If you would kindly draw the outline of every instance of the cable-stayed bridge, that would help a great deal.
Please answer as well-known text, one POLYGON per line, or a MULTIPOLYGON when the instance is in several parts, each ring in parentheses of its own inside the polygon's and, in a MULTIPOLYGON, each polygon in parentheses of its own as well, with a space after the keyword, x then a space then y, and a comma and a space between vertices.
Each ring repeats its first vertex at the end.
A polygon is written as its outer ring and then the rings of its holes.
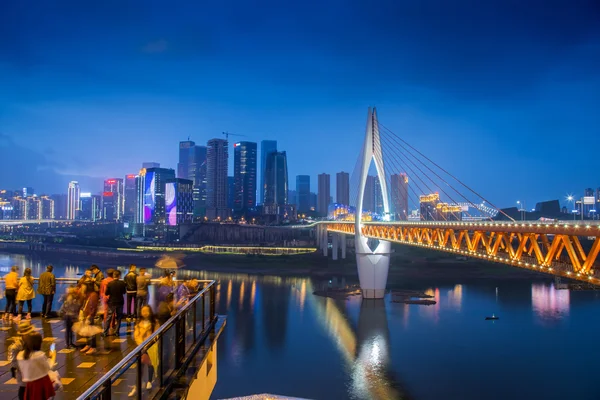
POLYGON ((429 158, 379 122, 375 109, 369 109, 364 141, 350 183, 350 202, 348 213, 337 220, 321 221, 297 228, 316 227, 317 241, 324 254, 328 255, 329 239, 331 235, 334 260, 346 254, 346 235, 354 235, 359 279, 364 298, 382 298, 385 292, 392 243, 418 246, 501 263, 600 285, 600 275, 596 271, 596 262, 600 247, 600 224, 584 221, 516 221, 497 207, 485 197, 429 158), (493 220, 501 215, 506 221, 493 220))

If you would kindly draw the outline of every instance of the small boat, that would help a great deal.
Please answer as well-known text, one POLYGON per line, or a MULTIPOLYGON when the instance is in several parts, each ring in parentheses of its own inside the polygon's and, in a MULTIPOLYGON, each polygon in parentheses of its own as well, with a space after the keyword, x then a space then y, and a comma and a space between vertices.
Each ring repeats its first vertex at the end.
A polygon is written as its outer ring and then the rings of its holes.
POLYGON ((493 314, 492 315, 492 316, 485 317, 485 320, 497 320, 500 318, 498 317, 493 314))

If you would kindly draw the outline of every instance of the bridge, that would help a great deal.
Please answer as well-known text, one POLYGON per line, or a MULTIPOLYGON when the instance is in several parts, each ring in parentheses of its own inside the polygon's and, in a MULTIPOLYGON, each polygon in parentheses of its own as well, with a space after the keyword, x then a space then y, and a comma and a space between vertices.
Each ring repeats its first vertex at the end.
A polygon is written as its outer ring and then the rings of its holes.
POLYGON ((590 221, 517 221, 505 214, 487 199, 378 122, 376 110, 369 108, 365 138, 351 181, 351 200, 356 211, 342 220, 322 221, 296 228, 316 228, 317 244, 328 255, 328 238, 331 233, 333 258, 337 259, 341 248, 342 258, 346 257, 346 235, 355 236, 356 261, 363 298, 382 298, 385 292, 392 243, 416 246, 499 263, 600 285, 600 275, 595 268, 600 246, 600 223, 590 221), (366 185, 374 178, 368 174, 373 165, 380 188, 379 215, 364 213, 366 185), (507 218, 506 222, 493 220, 500 212, 507 218), (408 210, 411 202, 415 211, 409 214, 408 210), (477 210, 479 215, 473 215, 471 210, 477 210))

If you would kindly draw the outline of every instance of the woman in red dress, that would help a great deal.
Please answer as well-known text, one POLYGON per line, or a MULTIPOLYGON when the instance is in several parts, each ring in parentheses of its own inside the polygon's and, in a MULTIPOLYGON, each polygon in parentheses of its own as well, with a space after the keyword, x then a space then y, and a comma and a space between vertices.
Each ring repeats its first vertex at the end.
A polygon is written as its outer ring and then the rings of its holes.
POLYGON ((25 393, 25 400, 47 400, 55 396, 55 391, 51 380, 48 374, 51 368, 48 358, 45 353, 41 351, 42 337, 39 333, 35 332, 24 337, 24 350, 17 355, 17 362, 22 375, 22 381, 26 384, 25 393))

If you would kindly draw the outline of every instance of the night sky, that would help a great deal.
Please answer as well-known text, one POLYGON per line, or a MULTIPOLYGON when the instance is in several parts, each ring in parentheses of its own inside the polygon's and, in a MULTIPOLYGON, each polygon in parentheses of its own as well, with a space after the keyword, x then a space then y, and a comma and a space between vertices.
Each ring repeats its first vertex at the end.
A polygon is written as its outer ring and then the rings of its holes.
POLYGON ((514 206, 517 199, 532 203, 582 193, 585 187, 600 187, 600 174, 596 165, 600 139, 600 4, 596 1, 324 1, 102 1, 3 1, 0 7, 0 188, 34 187, 38 193, 65 192, 69 179, 80 179, 83 191, 101 191, 100 178, 138 172, 143 161, 156 161, 167 167, 176 167, 179 141, 188 137, 202 144, 225 131, 245 135, 244 140, 278 139, 280 150, 287 150, 290 180, 294 188, 296 174, 310 174, 314 192, 318 172, 352 171, 362 142, 368 105, 377 106, 381 122, 500 206, 514 206))

